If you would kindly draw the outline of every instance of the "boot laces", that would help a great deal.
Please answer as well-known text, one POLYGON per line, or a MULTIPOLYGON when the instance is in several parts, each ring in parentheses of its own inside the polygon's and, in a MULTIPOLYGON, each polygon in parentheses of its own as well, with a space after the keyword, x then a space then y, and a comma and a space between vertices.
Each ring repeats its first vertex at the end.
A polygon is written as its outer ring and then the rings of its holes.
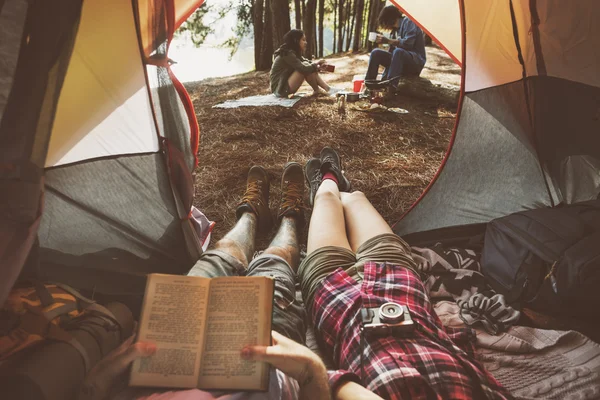
POLYGON ((246 191, 240 203, 255 203, 259 204, 262 203, 261 182, 259 181, 253 181, 248 183, 246 191))
POLYGON ((302 183, 289 182, 287 188, 284 192, 283 196, 284 198, 280 208, 283 210, 292 209, 300 209, 304 208, 303 201, 303 194, 304 184, 302 183))
POLYGON ((322 179, 322 175, 320 171, 321 170, 315 170, 312 177, 311 182, 313 184, 320 184, 320 183, 322 179))

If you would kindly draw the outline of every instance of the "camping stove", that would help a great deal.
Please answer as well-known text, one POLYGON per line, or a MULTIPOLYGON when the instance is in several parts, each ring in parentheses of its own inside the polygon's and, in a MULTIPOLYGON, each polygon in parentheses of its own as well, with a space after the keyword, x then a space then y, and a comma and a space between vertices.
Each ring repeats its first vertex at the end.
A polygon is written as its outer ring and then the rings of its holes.
POLYGON ((369 100, 371 104, 375 103, 382 104, 386 96, 388 91, 386 87, 381 89, 374 89, 369 91, 369 100))
POLYGON ((388 95, 393 85, 399 78, 399 77, 384 81, 372 80, 365 80, 364 84, 369 91, 370 96, 370 102, 375 103, 382 104, 384 100, 388 95))

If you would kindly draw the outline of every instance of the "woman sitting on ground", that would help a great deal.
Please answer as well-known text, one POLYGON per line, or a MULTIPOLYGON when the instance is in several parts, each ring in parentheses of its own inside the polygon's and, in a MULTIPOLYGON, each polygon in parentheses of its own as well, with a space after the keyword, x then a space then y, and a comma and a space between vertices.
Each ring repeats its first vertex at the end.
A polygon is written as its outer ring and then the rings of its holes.
POLYGON ((323 80, 319 74, 321 67, 325 64, 325 60, 320 60, 314 63, 303 57, 307 43, 303 30, 293 29, 283 36, 284 43, 274 53, 275 58, 270 73, 270 84, 272 93, 279 97, 287 97, 296 92, 305 80, 313 88, 313 95, 319 94, 320 88, 329 93, 333 93, 331 87, 323 80))

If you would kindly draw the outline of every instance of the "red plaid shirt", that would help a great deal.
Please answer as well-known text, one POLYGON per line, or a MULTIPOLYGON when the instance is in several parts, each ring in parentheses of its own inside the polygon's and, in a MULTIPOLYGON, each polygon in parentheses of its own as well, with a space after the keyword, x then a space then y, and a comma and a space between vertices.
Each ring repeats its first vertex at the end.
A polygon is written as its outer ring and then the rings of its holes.
POLYGON ((342 269, 337 270, 319 285, 311 311, 320 347, 326 357, 339 370, 329 371, 330 386, 334 390, 343 381, 352 380, 361 384, 385 399, 509 399, 513 397, 474 359, 473 345, 474 333, 471 329, 457 329, 445 328, 435 313, 418 275, 410 269, 385 263, 365 263, 363 283, 359 284, 342 269), (361 346, 361 327, 360 310, 364 307, 377 307, 390 301, 408 306, 415 325, 414 331, 393 337, 364 338, 364 375, 360 380, 361 368, 360 352, 361 346))

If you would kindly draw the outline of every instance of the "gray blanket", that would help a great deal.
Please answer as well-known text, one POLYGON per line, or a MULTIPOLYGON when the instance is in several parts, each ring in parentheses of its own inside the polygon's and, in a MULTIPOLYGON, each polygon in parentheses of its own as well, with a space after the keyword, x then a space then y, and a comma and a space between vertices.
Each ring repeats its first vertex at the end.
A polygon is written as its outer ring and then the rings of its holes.
POLYGON ((293 107, 303 96, 299 94, 291 98, 283 98, 277 97, 272 94, 267 95, 258 95, 232 100, 228 100, 222 103, 213 106, 212 108, 222 108, 226 109, 235 108, 246 106, 260 107, 261 106, 279 106, 289 108, 293 107))
MULTIPOLYGON (((507 332, 497 335, 492 335, 480 329, 476 329, 477 338, 476 346, 478 357, 488 371, 518 399, 528 400, 535 399, 600 399, 600 346, 578 332, 545 330, 521 326, 512 326, 507 332)), ((456 327, 465 327, 459 316, 459 307, 455 302, 441 301, 433 307, 445 326, 456 327)))

